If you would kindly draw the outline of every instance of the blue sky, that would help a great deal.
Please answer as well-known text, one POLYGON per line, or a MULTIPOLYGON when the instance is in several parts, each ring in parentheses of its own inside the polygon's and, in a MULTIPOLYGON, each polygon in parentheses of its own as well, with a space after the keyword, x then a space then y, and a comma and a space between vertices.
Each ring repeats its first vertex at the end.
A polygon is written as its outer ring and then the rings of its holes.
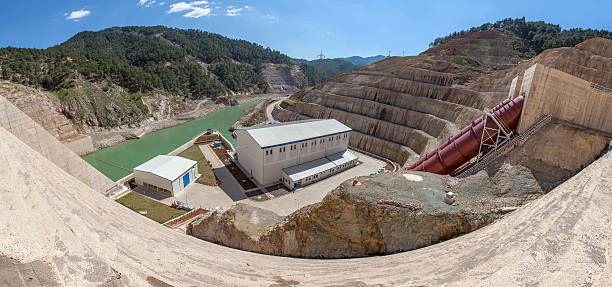
POLYGON ((140 25, 162 25, 181 28, 195 28, 221 34, 228 37, 252 41, 298 58, 314 59, 321 50, 329 58, 357 55, 366 56, 385 54, 390 50, 392 55, 415 55, 427 49, 427 45, 435 38, 452 32, 509 17, 515 18, 524 16, 528 20, 541 20, 568 28, 576 27, 612 30, 612 1, 606 0, 562 1, 460 1, 389 1, 299 0, 270 1, 260 0, 182 1, 172 0, 37 1, 5 1, 0 10, 0 46, 44 48, 61 43, 76 33, 85 30, 93 31, 115 26, 140 25))

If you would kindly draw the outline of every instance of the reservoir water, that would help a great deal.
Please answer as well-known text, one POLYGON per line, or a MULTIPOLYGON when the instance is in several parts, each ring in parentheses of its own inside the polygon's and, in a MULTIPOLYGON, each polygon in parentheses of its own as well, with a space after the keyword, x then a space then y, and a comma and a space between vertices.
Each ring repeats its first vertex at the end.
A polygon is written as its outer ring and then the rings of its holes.
POLYGON ((114 181, 116 181, 130 174, 131 169, 139 165, 160 154, 166 154, 174 150, 190 140, 207 129, 215 129, 221 132, 226 139, 235 145, 235 141, 228 129, 234 122, 242 116, 247 108, 260 102, 256 101, 250 103, 228 107, 198 118, 183 124, 154 132, 146 135, 139 139, 126 141, 118 145, 96 151, 96 152, 81 157, 98 170, 114 181))

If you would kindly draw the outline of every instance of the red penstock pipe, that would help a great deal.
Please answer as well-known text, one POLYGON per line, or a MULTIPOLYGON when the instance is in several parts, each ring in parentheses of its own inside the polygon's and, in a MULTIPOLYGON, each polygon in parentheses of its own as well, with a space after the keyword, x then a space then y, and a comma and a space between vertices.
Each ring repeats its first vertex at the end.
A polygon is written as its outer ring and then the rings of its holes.
MULTIPOLYGON (((439 174, 450 174, 456 169, 472 158, 477 155, 482 137, 482 133, 484 129, 484 122, 481 116, 469 125, 445 142, 432 152, 428 153, 405 170, 412 171, 422 171, 439 174)), ((524 100, 522 95, 512 100, 505 100, 490 111, 497 116, 505 126, 511 130, 515 130, 519 122, 524 100)), ((486 121, 488 128, 498 128, 494 121, 486 121)), ((489 138, 486 143, 493 143, 497 138, 489 138)))

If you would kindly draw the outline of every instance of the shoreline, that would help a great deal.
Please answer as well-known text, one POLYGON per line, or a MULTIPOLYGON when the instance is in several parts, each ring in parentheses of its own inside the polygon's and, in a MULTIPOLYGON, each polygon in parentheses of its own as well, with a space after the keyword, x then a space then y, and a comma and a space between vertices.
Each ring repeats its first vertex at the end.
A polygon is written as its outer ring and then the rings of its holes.
MULTIPOLYGON (((198 109, 194 110, 171 117, 167 119, 157 120, 150 118, 142 121, 133 127, 126 126, 115 128, 105 131, 92 132, 83 134, 91 136, 94 147, 94 152, 106 148, 118 145, 129 140, 141 138, 145 135, 168 128, 189 122, 193 120, 230 106, 222 104, 216 104, 212 103, 210 104, 198 105, 198 109)), ((260 100, 265 100, 282 96, 286 96, 284 94, 273 93, 269 94, 262 94, 242 97, 236 99, 239 105, 260 100)))

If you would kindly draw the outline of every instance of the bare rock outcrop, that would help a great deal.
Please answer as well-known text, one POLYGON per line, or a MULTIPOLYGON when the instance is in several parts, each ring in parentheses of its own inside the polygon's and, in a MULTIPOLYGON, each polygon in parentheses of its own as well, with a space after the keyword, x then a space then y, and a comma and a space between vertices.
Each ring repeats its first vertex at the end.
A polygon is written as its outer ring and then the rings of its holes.
POLYGON ((0 81, 0 94, 25 113, 37 123, 43 127, 56 138, 60 140, 76 136, 77 131, 69 120, 59 110, 60 103, 56 95, 21 85, 6 81, 0 81))
POLYGON ((216 211, 199 218, 188 226, 187 232, 199 238, 236 248, 268 254, 312 258, 345 258, 387 254, 420 248, 470 232, 483 226, 527 201, 538 197, 542 192, 529 170, 523 167, 507 166, 491 179, 484 171, 463 180, 426 173, 393 173, 358 178, 360 185, 354 185, 349 180, 332 191, 320 202, 303 208, 284 218, 265 210, 242 204, 225 211, 216 211), (448 191, 455 193, 455 203, 450 205, 443 201, 448 191))
POLYGON ((193 109, 196 105, 191 102, 184 99, 181 99, 175 96, 158 93, 153 93, 150 95, 142 98, 143 104, 147 106, 149 112, 155 120, 160 120, 169 118, 186 112, 193 109))
POLYGON ((305 87, 306 83, 306 78, 297 65, 292 66, 285 64, 279 64, 267 63, 262 65, 262 68, 260 74, 272 89, 273 92, 282 93, 286 92, 291 93, 295 92, 305 87))

